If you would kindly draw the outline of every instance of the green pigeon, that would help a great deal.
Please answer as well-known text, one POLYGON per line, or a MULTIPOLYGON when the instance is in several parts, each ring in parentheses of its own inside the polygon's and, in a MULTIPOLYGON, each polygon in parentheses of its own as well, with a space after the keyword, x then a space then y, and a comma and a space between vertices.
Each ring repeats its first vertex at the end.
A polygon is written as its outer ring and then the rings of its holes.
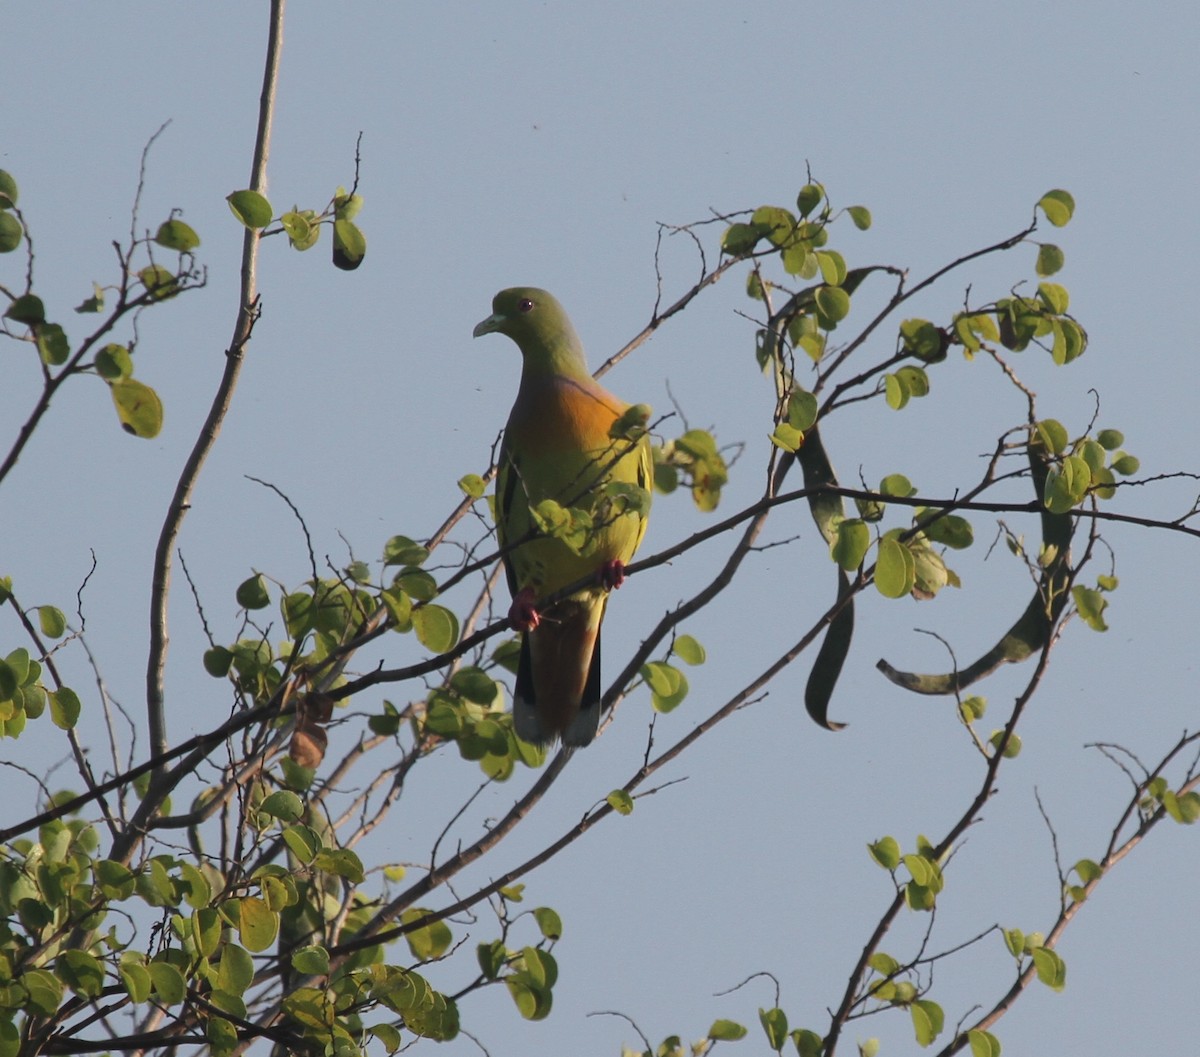
POLYGON ((652 454, 643 426, 649 410, 630 407, 600 386, 589 374, 581 341, 559 301, 542 289, 521 287, 503 290, 493 298, 493 313, 475 327, 474 336, 502 332, 516 343, 524 358, 519 390, 505 429, 499 457, 496 493, 496 520, 512 602, 508 620, 523 635, 512 705, 517 736, 542 747, 560 738, 565 746, 586 746, 598 731, 601 704, 600 629, 610 591, 623 583, 625 569, 644 536, 652 475, 652 454), (546 519, 572 517, 568 539, 545 534, 546 519), (585 578, 592 584, 542 609, 539 601, 585 578), (541 507, 542 526, 532 512, 549 499, 557 503, 541 507))

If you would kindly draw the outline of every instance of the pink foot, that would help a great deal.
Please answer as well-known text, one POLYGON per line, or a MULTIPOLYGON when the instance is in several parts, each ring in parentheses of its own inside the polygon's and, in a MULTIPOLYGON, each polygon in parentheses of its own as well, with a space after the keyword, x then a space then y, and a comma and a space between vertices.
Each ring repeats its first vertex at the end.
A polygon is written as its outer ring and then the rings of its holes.
POLYGON ((626 579, 625 568, 625 563, 618 559, 614 559, 603 564, 598 571, 598 578, 601 585, 610 590, 620 588, 626 579))
POLYGON ((541 619, 540 614, 535 606, 536 594, 532 588, 525 588, 518 592, 512 603, 508 612, 508 620, 514 629, 521 632, 527 632, 536 629, 541 619))

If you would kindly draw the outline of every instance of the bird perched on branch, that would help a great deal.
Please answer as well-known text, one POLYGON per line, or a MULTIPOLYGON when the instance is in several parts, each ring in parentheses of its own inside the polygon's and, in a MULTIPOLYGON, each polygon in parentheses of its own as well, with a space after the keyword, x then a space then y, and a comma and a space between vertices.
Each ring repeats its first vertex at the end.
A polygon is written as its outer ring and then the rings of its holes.
POLYGON ((543 289, 521 287, 504 290, 494 297, 492 314, 475 327, 474 336, 500 332, 515 341, 524 358, 520 386, 504 432, 498 467, 495 515, 512 601, 508 619, 522 635, 513 707, 516 733, 525 741, 545 746, 560 738, 565 746, 585 746, 594 738, 600 721, 600 630, 609 592, 623 583, 624 570, 645 535, 653 462, 645 426, 650 410, 643 405, 629 406, 602 388, 588 372, 582 345, 561 304, 543 289), (582 580, 589 582, 564 598, 543 601, 582 580))

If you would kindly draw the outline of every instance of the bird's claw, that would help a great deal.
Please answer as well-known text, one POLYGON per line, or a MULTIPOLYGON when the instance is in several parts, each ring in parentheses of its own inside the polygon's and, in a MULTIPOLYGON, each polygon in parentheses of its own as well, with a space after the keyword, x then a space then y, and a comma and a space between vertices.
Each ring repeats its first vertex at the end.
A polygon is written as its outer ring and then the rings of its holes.
POLYGON ((618 559, 613 559, 603 564, 598 571, 598 578, 601 585, 608 590, 620 588, 626 579, 625 568, 625 563, 618 559))
POLYGON ((508 621, 514 629, 520 632, 528 632, 536 629, 540 622, 541 616, 535 604, 536 594, 532 588, 525 588, 518 592, 512 603, 508 612, 508 621))

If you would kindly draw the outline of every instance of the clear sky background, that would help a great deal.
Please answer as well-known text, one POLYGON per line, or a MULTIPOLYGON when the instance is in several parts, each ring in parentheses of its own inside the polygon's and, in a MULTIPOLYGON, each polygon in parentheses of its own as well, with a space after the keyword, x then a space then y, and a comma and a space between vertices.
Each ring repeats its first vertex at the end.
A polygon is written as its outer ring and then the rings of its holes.
MULTIPOLYGON (((179 541, 219 639, 235 631, 234 586, 256 568, 295 585, 307 575, 303 540, 283 503, 244 474, 274 482, 302 508, 320 556, 374 558, 392 533, 428 536, 457 498, 456 479, 484 468, 515 391, 519 359, 508 341, 469 337, 497 288, 531 282, 558 294, 598 364, 647 323, 655 298, 655 226, 794 199, 809 166, 838 205, 869 205, 875 227, 833 233, 849 263, 907 266, 914 277, 1022 229, 1046 189, 1067 187, 1079 203, 1074 223, 1048 237, 1065 248, 1072 311, 1092 337, 1087 356, 1063 370, 1034 350, 1015 360, 1048 415, 1081 432, 1100 393, 1100 425, 1121 429, 1146 473, 1197 468, 1195 335, 1200 16, 1186 3, 644 3, 294 3, 288 13, 269 190, 274 206, 320 206, 353 175, 354 140, 361 129, 366 263, 353 275, 329 267, 327 244, 303 256, 270 239, 260 266, 263 307, 235 404, 179 541)), ((891 891, 864 845, 889 832, 910 849, 918 832, 938 838, 977 788, 981 767, 948 702, 907 696, 874 672, 878 656, 918 670, 943 666, 943 654, 917 627, 951 636, 962 659, 989 645, 1023 605, 1030 586, 1002 546, 982 562, 996 523, 976 517, 977 546, 953 562, 966 586, 925 605, 866 597, 852 658, 831 713, 851 725, 837 736, 816 729, 802 713, 804 661, 663 776, 687 779, 608 821, 526 880, 531 905, 552 904, 565 919, 554 1011, 544 1024, 521 1022, 502 988, 464 1002, 464 1023, 493 1053, 617 1054, 629 1025, 591 1012, 620 1010, 652 1037, 700 1037, 718 1015, 753 1026, 738 1052, 765 1052, 754 1011, 775 1001, 767 981, 714 998, 760 969, 777 975, 792 1023, 820 1030, 891 891)), ((98 567, 85 596, 89 640, 112 693, 136 716, 143 695, 150 558, 170 493, 217 383, 234 320, 240 231, 223 198, 247 183, 265 36, 265 2, 52 4, 8 0, 0 81, 0 166, 16 175, 37 251, 37 291, 73 337, 85 331, 70 309, 115 274, 111 241, 126 234, 141 148, 170 119, 150 158, 141 215, 152 228, 175 206, 200 234, 208 287, 143 318, 136 373, 163 396, 167 426, 149 443, 122 435, 100 382, 67 385, 0 499, 0 560, 25 601, 72 606, 95 552, 98 567)), ((1106 528, 1121 579, 1104 636, 1071 624, 1022 731, 1026 746, 950 869, 933 943, 947 948, 994 924, 1044 929, 1059 907, 1051 848, 1033 797, 1036 786, 1056 827, 1065 862, 1100 855, 1129 785, 1087 742, 1119 742, 1152 761, 1196 720, 1196 544, 1175 536, 1106 528)), ((1112 873, 1065 936, 1066 992, 1036 986, 996 1028, 1006 1054, 1189 1052, 1196 1040, 1196 834, 1169 824, 1112 873)), ((669 409, 667 385, 687 419, 746 449, 721 508, 730 511, 760 492, 772 395, 756 369, 741 275, 722 283, 605 380, 621 396, 669 409)), ((689 700, 658 725, 657 744, 677 739, 782 651, 832 597, 834 574, 804 509, 775 521, 772 539, 802 538, 754 557, 744 579, 686 628, 710 650, 689 700)), ((980 361, 935 371, 933 394, 899 416, 872 408, 825 438, 845 478, 903 471, 927 494, 947 495, 1024 411, 980 361)), ((609 732, 576 760, 519 834, 459 885, 484 882, 550 841, 641 763, 650 708, 644 691, 625 702, 609 732)), ((665 610, 703 581, 722 551, 705 548, 631 581, 612 602, 605 639, 609 675, 665 610)), ((178 741, 221 721, 229 694, 202 672, 199 619, 177 580, 168 678, 170 735, 178 741)), ((376 836, 377 859, 417 861, 479 773, 447 752, 376 836)), ((991 1005, 1013 970, 996 938, 936 972, 934 992, 952 1026, 974 1002, 991 1005)), ((909 312, 946 320, 971 282, 987 298, 1034 274, 1028 246, 943 285, 909 312)), ((7 432, 13 435, 39 384, 34 365, 9 346, 4 377, 7 432)), ((1196 485, 1184 482, 1124 492, 1115 507, 1168 518, 1189 508, 1196 485)), ((645 555, 705 524, 682 495, 657 502, 645 555)), ((489 790, 454 835, 469 841, 524 788, 525 775, 489 790)), ((0 754, 50 769, 62 753, 44 722, 0 754)), ((888 1054, 917 1050, 900 1013, 854 1024, 848 1040, 881 1034, 888 1054)), ((665 294, 681 294, 698 270, 688 244, 670 244, 663 260, 665 294)), ((1000 716, 1028 673, 1013 669, 982 687, 1000 716)), ((27 811, 35 790, 9 771, 4 817, 27 811)), ((884 948, 902 957, 928 921, 907 917, 884 948)), ((389 665, 415 658, 416 642, 390 635, 380 655, 389 665)), ((99 755, 104 741, 91 692, 84 728, 99 755)), ((0 260, 2 282, 19 283, 24 261, 0 260)), ((82 692, 90 682, 78 656, 67 665, 82 692)), ((479 1052, 465 1037, 442 1052, 479 1052)))

